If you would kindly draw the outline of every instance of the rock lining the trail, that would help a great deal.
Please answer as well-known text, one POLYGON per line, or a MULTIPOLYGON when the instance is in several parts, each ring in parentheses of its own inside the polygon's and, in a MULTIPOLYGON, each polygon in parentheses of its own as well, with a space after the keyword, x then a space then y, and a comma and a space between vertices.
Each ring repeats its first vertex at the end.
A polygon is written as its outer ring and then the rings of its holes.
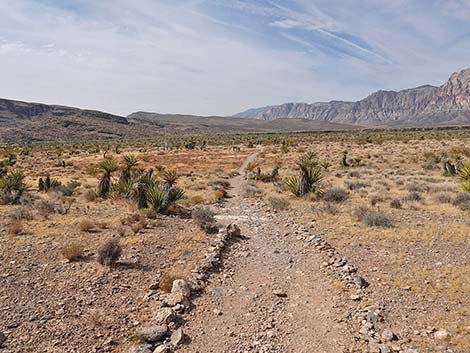
POLYGON ((241 237, 241 230, 236 224, 232 223, 220 230, 217 234, 210 242, 210 246, 203 262, 195 267, 191 272, 191 279, 187 281, 179 279, 173 281, 171 292, 163 298, 160 308, 156 310, 150 322, 138 331, 137 335, 139 339, 146 342, 131 346, 128 350, 128 353, 163 353, 175 351, 179 345, 183 344, 185 340, 185 336, 182 324, 184 322, 182 314, 187 313, 191 308, 191 300, 205 288, 209 276, 221 263, 221 258, 224 251, 231 240, 241 237))
MULTIPOLYGON (((392 352, 407 353, 415 352, 415 347, 404 347, 411 341, 408 339, 399 339, 397 335, 389 329, 383 330, 381 334, 375 324, 383 321, 384 306, 379 304, 369 305, 363 308, 359 304, 356 310, 352 313, 351 317, 357 322, 359 329, 359 337, 366 342, 371 353, 388 353, 392 352)), ((357 290, 357 294, 351 295, 351 300, 356 301, 362 301, 367 299, 367 293, 366 289, 370 284, 361 276, 357 274, 358 270, 354 265, 350 264, 348 260, 342 257, 334 247, 318 235, 311 235, 304 239, 316 249, 321 254, 326 258, 322 266, 333 274, 349 288, 357 290)), ((305 227, 301 226, 298 230, 304 234, 309 235, 310 231, 305 227)))

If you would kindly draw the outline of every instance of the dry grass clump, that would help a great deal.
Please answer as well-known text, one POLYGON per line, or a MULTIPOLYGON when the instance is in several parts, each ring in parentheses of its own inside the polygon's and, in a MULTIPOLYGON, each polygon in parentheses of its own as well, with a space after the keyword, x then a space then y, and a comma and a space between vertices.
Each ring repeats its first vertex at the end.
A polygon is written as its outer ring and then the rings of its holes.
POLYGON ((80 221, 79 221, 78 225, 79 229, 83 232, 92 232, 95 228, 95 223, 89 220, 84 219, 80 221))
POLYGON ((106 265, 110 267, 113 267, 122 254, 122 249, 117 239, 111 239, 104 242, 98 250, 97 260, 102 266, 106 265))
POLYGON ((271 206, 271 208, 277 211, 282 211, 288 209, 290 205, 289 201, 286 200, 282 198, 274 197, 269 197, 269 199, 268 200, 271 206))
POLYGON ((374 210, 370 209, 366 206, 359 206, 354 212, 355 216, 360 220, 367 226, 382 227, 390 228, 394 226, 392 219, 382 212, 378 210, 374 210))
POLYGON ((357 190, 371 186, 370 185, 370 184, 364 181, 360 181, 352 182, 346 181, 345 183, 347 188, 350 190, 357 190))
POLYGON ((76 242, 72 242, 63 246, 61 250, 61 253, 64 257, 65 258, 70 261, 76 261, 82 258, 83 258, 83 248, 80 244, 76 242))
POLYGON ((446 203, 452 203, 452 194, 448 192, 439 192, 433 196, 434 201, 437 203, 443 204, 446 203))
POLYGON ((23 233, 24 229, 23 222, 19 219, 13 219, 8 226, 8 228, 7 230, 9 235, 17 235, 23 233))
POLYGON ((349 197, 349 193, 344 189, 339 187, 335 187, 324 192, 323 197, 322 197, 324 201, 331 202, 340 203, 346 201, 349 197))
POLYGON ((173 283, 176 280, 186 280, 186 276, 180 272, 175 270, 171 270, 167 272, 160 278, 159 283, 159 288, 163 291, 167 293, 170 293, 172 289, 173 283))
POLYGON ((251 184, 246 184, 244 187, 244 193, 246 197, 258 197, 262 195, 262 190, 255 185, 251 184))
POLYGON ((453 205, 460 208, 462 210, 466 211, 470 211, 470 192, 462 192, 458 194, 457 195, 452 202, 453 205))
POLYGON ((413 191, 409 193, 403 198, 404 201, 411 202, 415 202, 422 201, 423 198, 422 197, 420 193, 415 191, 413 191))
POLYGON ((214 191, 214 197, 216 201, 220 201, 227 197, 227 191, 224 189, 218 189, 214 191))
POLYGON ((338 214, 340 210, 339 209, 335 204, 330 202, 327 202, 320 205, 312 205, 312 209, 315 213, 320 214, 325 214, 334 215, 338 214))
POLYGON ((196 196, 192 196, 191 199, 192 204, 196 205, 204 203, 205 201, 204 197, 200 195, 194 195, 196 196))

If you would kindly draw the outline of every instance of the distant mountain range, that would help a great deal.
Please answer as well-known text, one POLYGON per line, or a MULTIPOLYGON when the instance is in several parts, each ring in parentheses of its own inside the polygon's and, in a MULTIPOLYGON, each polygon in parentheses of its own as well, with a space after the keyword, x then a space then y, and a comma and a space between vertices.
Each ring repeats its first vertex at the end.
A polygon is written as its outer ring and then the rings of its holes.
POLYGON ((133 113, 127 117, 123 117, 97 111, 81 109, 63 106, 21 102, 12 100, 0 99, 0 143, 23 143, 83 141, 110 139, 135 138, 146 138, 171 134, 192 134, 256 132, 297 131, 333 131, 354 129, 358 127, 335 123, 296 119, 280 119, 275 122, 264 121, 255 119, 236 119, 228 117, 205 117, 186 115, 175 115, 140 112, 133 113))
POLYGON ((427 85, 400 91, 378 91, 359 101, 355 102, 340 101, 322 102, 310 104, 304 103, 291 103, 248 110, 233 117, 258 119, 270 121, 282 118, 291 118, 342 123, 366 126, 411 126, 434 125, 449 125, 470 124, 470 68, 457 73, 453 73, 447 82, 439 87, 427 85))
POLYGON ((64 106, 0 99, 0 143, 16 143, 78 141, 116 138, 142 138, 168 134, 190 134, 287 131, 333 131, 357 129, 374 126, 409 126, 470 125, 470 69, 453 74, 442 87, 424 86, 397 92, 391 91, 379 91, 358 102, 333 101, 328 103, 294 103, 248 110, 235 116, 241 119, 231 117, 205 117, 189 115, 163 114, 147 112, 137 112, 124 117, 93 110, 86 110, 64 106))

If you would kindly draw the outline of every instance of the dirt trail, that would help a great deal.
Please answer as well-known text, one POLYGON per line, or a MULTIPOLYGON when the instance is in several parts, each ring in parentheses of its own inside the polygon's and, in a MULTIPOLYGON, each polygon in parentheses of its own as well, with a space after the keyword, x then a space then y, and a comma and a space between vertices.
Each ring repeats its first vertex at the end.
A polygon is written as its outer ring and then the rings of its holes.
POLYGON ((299 237, 307 230, 282 214, 273 213, 262 201, 242 197, 244 170, 249 163, 255 160, 259 151, 246 159, 240 169, 240 175, 235 177, 231 181, 233 187, 230 198, 216 210, 219 222, 223 224, 234 222, 240 227, 246 239, 232 245, 231 250, 225 255, 223 268, 211 277, 205 293, 194 301, 196 307, 187 319, 185 331, 192 341, 179 350, 183 352, 204 353, 240 352, 327 353, 350 352, 353 344, 347 321, 343 320, 347 309, 343 294, 336 282, 320 270, 321 257, 299 237))

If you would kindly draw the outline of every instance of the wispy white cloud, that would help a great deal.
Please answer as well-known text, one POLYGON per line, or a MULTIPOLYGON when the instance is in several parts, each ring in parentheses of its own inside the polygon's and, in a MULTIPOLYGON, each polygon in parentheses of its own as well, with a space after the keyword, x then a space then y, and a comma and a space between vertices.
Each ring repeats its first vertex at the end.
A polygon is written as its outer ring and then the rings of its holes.
POLYGON ((17 0, 4 2, 0 10, 0 65, 2 72, 1 97, 74 105, 125 114, 138 110, 203 114, 229 114, 249 107, 293 101, 311 101, 337 99, 357 99, 378 88, 403 88, 416 84, 442 82, 450 72, 468 65, 470 25, 462 22, 457 27, 452 21, 456 15, 451 11, 459 4, 465 6, 469 1, 449 0, 457 5, 452 6, 436 0, 427 5, 418 0, 386 2, 371 0, 348 2, 337 0, 284 0, 192 0, 134 0, 115 0, 107 2, 88 0, 17 0))

